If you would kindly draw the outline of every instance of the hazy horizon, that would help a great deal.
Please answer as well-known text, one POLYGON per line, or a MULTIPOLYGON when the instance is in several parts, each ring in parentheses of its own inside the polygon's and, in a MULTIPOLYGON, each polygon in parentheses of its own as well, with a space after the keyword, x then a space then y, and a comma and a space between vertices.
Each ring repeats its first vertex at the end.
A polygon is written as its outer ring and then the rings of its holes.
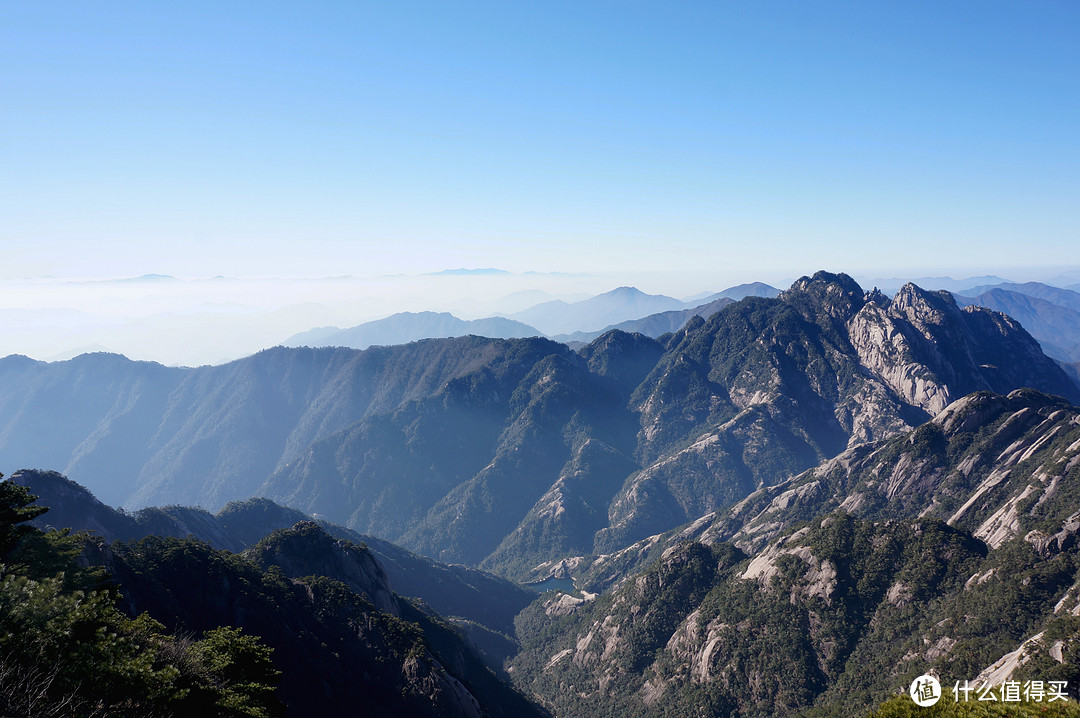
MULTIPOLYGON (((40 360, 60 360, 91 351, 107 351, 170 365, 221 364, 285 342, 289 337, 310 329, 329 326, 347 328, 402 312, 448 312, 463 320, 510 315, 549 300, 577 301, 627 285, 649 294, 661 294, 683 300, 757 280, 785 290, 796 277, 776 274, 703 276, 690 273, 561 274, 446 271, 433 274, 358 277, 260 278, 179 278, 161 275, 112 279, 70 279, 48 278, 7 280, 0 284, 0 355, 21 354, 40 360)), ((904 281, 947 277, 971 285, 990 275, 1009 281, 1042 281, 1061 286, 1080 283, 1080 269, 1049 267, 1040 271, 1003 273, 1003 269, 972 274, 910 271, 906 273, 852 274, 866 290, 876 285, 892 293, 904 281)))
POLYGON ((818 269, 847 272, 860 280, 985 275, 1048 281, 1079 268, 1080 122, 1080 7, 1068 4, 812 3, 650 5, 549 3, 542 6, 331 3, 291 7, 260 4, 100 5, 64 1, 0 5, 0 198, 0 353, 50 358, 95 347, 173 363, 224 362, 318 325, 350 326, 401 311, 449 311, 465 319, 490 315, 518 291, 579 299, 625 285, 681 298, 755 280, 779 287, 818 269), (457 269, 498 268, 504 275, 438 274, 457 269), (179 279, 121 282, 154 273, 179 279))

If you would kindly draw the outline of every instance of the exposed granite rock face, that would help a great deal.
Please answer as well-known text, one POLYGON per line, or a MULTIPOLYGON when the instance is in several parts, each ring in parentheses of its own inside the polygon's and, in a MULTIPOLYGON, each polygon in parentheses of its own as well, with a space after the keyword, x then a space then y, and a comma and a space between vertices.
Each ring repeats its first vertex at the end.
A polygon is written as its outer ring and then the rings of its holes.
MULTIPOLYGON (((555 714, 570 716, 606 714, 634 716, 706 713, 712 715, 803 715, 812 705, 829 706, 836 715, 856 715, 898 685, 911 666, 946 655, 967 638, 940 620, 956 608, 940 606, 940 596, 962 596, 965 579, 984 564, 985 545, 939 521, 866 522, 841 514, 820 517, 772 543, 753 558, 724 543, 670 542, 647 568, 592 602, 575 602, 573 610, 548 614, 543 627, 512 662, 518 685, 546 696, 555 714), (929 626, 925 635, 911 628, 929 626)), ((989 584, 974 590, 985 594, 993 589, 989 584)))
POLYGON ((821 272, 798 280, 775 300, 747 299, 704 320, 693 321, 669 340, 665 355, 633 395, 631 404, 641 416, 637 456, 642 466, 609 503, 609 526, 597 533, 594 551, 605 553, 735 503, 756 490, 771 486, 859 444, 890 437, 922 424, 965 394, 984 389, 1004 393, 1030 385, 1077 401, 1076 388, 1029 334, 1008 317, 977 308, 960 309, 949 292, 929 292, 908 283, 891 300, 878 291, 865 292, 849 277, 821 272))
POLYGON ((485 714, 478 701, 457 678, 445 671, 434 656, 427 652, 423 662, 416 658, 408 658, 403 665, 402 675, 408 685, 428 699, 433 706, 436 714, 459 716, 466 718, 480 718, 485 714))
POLYGON ((876 300, 868 303, 851 321, 848 328, 851 341, 863 365, 877 376, 904 401, 931 413, 940 412, 950 401, 949 389, 926 364, 917 360, 910 333, 913 327, 905 322, 902 314, 889 304, 882 306, 876 300))
POLYGON ((733 540, 746 551, 755 552, 794 523, 838 508, 863 518, 936 518, 970 531, 993 549, 1014 538, 1025 538, 1040 555, 1048 556, 1073 547, 1080 527, 1080 515, 1073 504, 1076 482, 1080 480, 1080 411, 1058 398, 1028 390, 1018 390, 1006 396, 983 392, 961 398, 925 425, 894 439, 857 446, 785 483, 756 491, 694 536, 698 541, 733 540))
POLYGON ((849 324, 850 337, 863 365, 878 376, 903 400, 935 415, 957 398, 975 391, 986 390, 1005 393, 1021 386, 1032 386, 1076 400, 1075 388, 1043 353, 1038 343, 1016 322, 1007 316, 979 307, 960 309, 950 293, 927 291, 908 283, 889 301, 879 294, 868 301, 849 324))
MULTIPOLYGON (((1005 396, 982 391, 958 399, 927 424, 886 440, 858 444, 785 482, 760 488, 724 510, 710 512, 667 532, 659 532, 620 549, 594 556, 580 556, 563 562, 580 590, 607 592, 617 586, 673 546, 687 540, 711 544, 729 540, 753 556, 796 525, 837 509, 864 519, 936 519, 967 530, 992 548, 1021 537, 1043 558, 1074 549, 1080 537, 1080 513, 1076 509, 1077 487, 1080 483, 1080 410, 1059 398, 1024 388, 1005 396)), ((537 577, 548 575, 538 567, 537 577)))

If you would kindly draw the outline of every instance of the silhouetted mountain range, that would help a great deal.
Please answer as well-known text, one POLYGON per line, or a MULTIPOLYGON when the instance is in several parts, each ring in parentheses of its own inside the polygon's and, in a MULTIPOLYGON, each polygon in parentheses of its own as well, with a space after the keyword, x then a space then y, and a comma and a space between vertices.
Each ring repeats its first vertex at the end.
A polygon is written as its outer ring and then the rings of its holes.
MULTIPOLYGON (((49 512, 34 521, 38 527, 89 531, 109 541, 136 541, 148 536, 179 538, 193 537, 219 549, 239 553, 253 546, 272 532, 314 519, 305 514, 262 498, 231 502, 214 515, 200 508, 178 506, 150 507, 131 513, 122 512, 105 505, 82 486, 54 471, 23 470, 12 475, 9 480, 25 487, 38 498, 37 503, 49 507, 49 512)), ((466 619, 503 634, 513 634, 513 616, 536 597, 533 592, 491 574, 460 565, 449 566, 415 554, 379 538, 361 534, 342 526, 323 521, 315 521, 320 528, 335 538, 366 546, 380 563, 390 587, 399 595, 421 599, 443 616, 466 619)))
MULTIPOLYGON (((15 480, 0 482, 0 656, 0 711, 9 716, 128 715, 269 716, 352 715, 483 716, 541 715, 545 714, 500 678, 502 657, 496 658, 494 672, 459 631, 421 601, 406 600, 392 590, 382 564, 368 546, 332 536, 311 521, 273 531, 240 554, 218 549, 192 535, 182 539, 155 535, 111 543, 83 534, 43 533, 25 524, 45 510, 21 484, 48 489, 63 507, 64 519, 140 532, 161 524, 161 516, 128 516, 106 510, 82 488, 56 474, 23 471, 15 480)), ((215 523, 214 538, 230 534, 229 523, 244 533, 284 510, 261 502, 250 502, 191 525, 197 530, 215 523)), ((181 527, 192 511, 164 511, 164 517, 181 527)))

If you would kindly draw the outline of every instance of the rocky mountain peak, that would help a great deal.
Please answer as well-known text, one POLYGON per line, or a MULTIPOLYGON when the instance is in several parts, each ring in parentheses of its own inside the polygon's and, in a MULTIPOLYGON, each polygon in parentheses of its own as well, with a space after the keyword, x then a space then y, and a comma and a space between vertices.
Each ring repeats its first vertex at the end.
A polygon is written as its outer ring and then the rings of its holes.
POLYGON ((941 325, 950 320, 958 321, 960 309, 951 294, 945 291, 929 291, 909 282, 899 290, 893 300, 892 305, 894 309, 904 315, 913 325, 941 325))
POLYGON ((826 271, 818 271, 811 277, 803 277, 795 281, 789 289, 781 293, 781 299, 796 306, 809 305, 831 317, 847 320, 857 312, 864 304, 864 291, 853 278, 843 273, 834 274, 826 271))
POLYGON ((875 286, 873 289, 866 291, 863 298, 864 304, 873 303, 883 308, 888 308, 891 304, 891 299, 875 286))
POLYGON ((1007 409, 1009 403, 1006 397, 990 392, 983 391, 970 394, 961 398, 948 406, 932 419, 948 434, 966 431, 974 431, 985 425, 994 418, 1007 409))

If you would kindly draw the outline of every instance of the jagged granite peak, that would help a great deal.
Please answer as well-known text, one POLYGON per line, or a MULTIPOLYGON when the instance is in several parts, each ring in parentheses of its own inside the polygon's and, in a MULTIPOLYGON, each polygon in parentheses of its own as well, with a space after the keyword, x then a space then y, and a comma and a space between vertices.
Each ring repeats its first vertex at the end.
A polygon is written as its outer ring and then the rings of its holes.
MULTIPOLYGON (((945 407, 951 399, 950 392, 937 375, 921 358, 919 351, 925 344, 907 323, 891 302, 875 301, 867 302, 852 319, 848 327, 850 340, 864 367, 875 374, 906 403, 920 408, 929 413, 935 413, 945 407)), ((940 364, 939 355, 931 363, 940 364)))
POLYGON ((667 341, 665 354, 631 397, 631 405, 642 418, 635 457, 643 469, 629 478, 609 507, 609 527, 598 534, 594 551, 605 553, 727 505, 756 489, 777 482, 857 444, 890 436, 921 424, 958 397, 975 390, 1009 391, 1029 384, 1076 401, 1080 394, 1061 370, 1016 322, 995 312, 959 308, 947 292, 928 292, 909 283, 890 300, 880 293, 866 292, 847 275, 822 272, 800 279, 776 299, 747 298, 704 320, 692 321, 667 341))
POLYGON ((866 305, 849 326, 852 344, 859 353, 864 365, 879 376, 906 401, 935 415, 954 399, 977 390, 1006 392, 1024 385, 1034 385, 1076 401, 1080 399, 1080 394, 1060 369, 1045 357, 1038 344, 1019 324, 1006 315, 976 307, 960 308, 950 293, 926 291, 910 283, 902 287, 888 305, 878 301, 866 305))
POLYGON ((870 290, 866 291, 864 295, 864 304, 872 302, 882 307, 888 307, 892 300, 878 288, 875 287, 870 290))

